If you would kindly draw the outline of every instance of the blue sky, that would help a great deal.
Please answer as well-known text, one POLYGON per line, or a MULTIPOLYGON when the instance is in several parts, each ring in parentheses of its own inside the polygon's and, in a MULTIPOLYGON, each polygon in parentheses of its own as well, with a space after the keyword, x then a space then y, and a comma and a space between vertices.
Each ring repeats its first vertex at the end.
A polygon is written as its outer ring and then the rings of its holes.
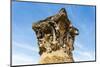
POLYGON ((73 56, 75 61, 88 61, 95 60, 95 7, 93 6, 88 6, 72 5, 56 4, 37 3, 27 2, 14 2, 16 1, 12 2, 12 61, 13 65, 17 65, 34 64, 38 64, 39 57, 40 57, 38 53, 39 49, 38 48, 37 41, 35 33, 32 29, 32 23, 34 23, 40 20, 44 19, 49 16, 51 16, 57 13, 62 7, 66 9, 68 14, 68 16, 71 21, 73 25, 74 26, 79 29, 79 35, 77 36, 76 37, 74 44, 75 50, 73 52, 73 56))

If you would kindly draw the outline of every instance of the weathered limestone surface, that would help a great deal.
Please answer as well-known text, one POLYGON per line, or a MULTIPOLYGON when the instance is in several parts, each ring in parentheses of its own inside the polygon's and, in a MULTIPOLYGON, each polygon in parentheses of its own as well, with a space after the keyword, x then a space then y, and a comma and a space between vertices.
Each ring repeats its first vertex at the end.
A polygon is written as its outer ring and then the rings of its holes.
POLYGON ((39 54, 40 54, 40 58, 39 62, 40 64, 53 63, 57 63, 70 62, 74 62, 73 57, 72 51, 74 50, 73 43, 74 45, 75 36, 79 34, 78 29, 73 26, 71 22, 68 18, 66 10, 64 8, 60 8, 62 9, 56 14, 52 16, 46 18, 46 19, 38 21, 38 22, 33 24, 32 27, 32 28, 35 32, 37 37, 39 49, 40 49, 39 54))

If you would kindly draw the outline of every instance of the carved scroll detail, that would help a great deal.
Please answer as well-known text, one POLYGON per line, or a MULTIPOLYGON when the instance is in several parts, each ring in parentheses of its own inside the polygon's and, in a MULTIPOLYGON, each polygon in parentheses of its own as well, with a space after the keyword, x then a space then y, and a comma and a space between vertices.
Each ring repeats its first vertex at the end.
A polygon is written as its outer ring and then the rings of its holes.
MULTIPOLYGON (((52 63, 56 60, 55 59, 51 62, 52 61, 48 62, 42 62, 46 60, 47 59, 43 59, 44 55, 47 55, 47 57, 51 55, 56 56, 52 54, 55 53, 55 55, 58 51, 58 53, 61 52, 66 56, 68 57, 66 58, 70 58, 71 61, 68 60, 70 59, 66 59, 65 61, 62 60, 62 62, 69 62, 73 62, 72 51, 74 50, 73 43, 74 45, 75 36, 79 34, 78 31, 78 29, 74 27, 68 18, 66 10, 63 8, 59 11, 59 13, 49 17, 44 20, 42 20, 38 22, 33 24, 32 27, 32 28, 36 33, 37 38, 40 51, 39 54, 40 54, 42 59, 41 58, 42 63, 52 63)), ((52 56, 51 59, 53 58, 52 56)), ((61 61, 60 59, 59 61, 61 61)), ((58 62, 57 60, 56 62, 58 62)), ((64 60, 64 57, 63 58, 64 60)))

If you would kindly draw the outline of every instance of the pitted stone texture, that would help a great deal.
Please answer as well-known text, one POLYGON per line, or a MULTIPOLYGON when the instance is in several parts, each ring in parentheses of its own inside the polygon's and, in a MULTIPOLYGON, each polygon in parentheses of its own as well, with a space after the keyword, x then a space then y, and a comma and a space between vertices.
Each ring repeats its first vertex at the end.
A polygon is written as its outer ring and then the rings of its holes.
POLYGON ((51 53, 43 53, 41 56, 41 58, 39 62, 41 64, 54 63, 58 63, 69 62, 73 62, 73 59, 71 55, 70 56, 67 54, 63 52, 65 51, 61 50, 56 50, 58 51, 54 51, 51 53))
POLYGON ((38 21, 39 22, 35 23, 32 25, 32 29, 35 31, 37 38, 40 51, 39 50, 40 58, 40 62, 39 62, 40 64, 51 63, 56 63, 69 62, 73 62, 74 60, 73 61, 73 56, 72 51, 74 50, 74 46, 73 46, 75 38, 75 36, 79 34, 78 29, 73 26, 71 22, 68 18, 66 10, 63 7, 58 13, 52 16, 46 18, 46 19, 38 21))

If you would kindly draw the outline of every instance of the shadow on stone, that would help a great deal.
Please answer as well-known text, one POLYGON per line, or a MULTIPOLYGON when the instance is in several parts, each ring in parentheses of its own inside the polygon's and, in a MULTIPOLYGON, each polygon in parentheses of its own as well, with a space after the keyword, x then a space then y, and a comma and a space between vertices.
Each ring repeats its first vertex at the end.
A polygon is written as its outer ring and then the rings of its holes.
POLYGON ((56 14, 52 16, 46 18, 46 19, 38 21, 38 22, 33 24, 32 27, 32 28, 35 32, 37 37, 39 48, 40 52, 39 50, 40 58, 39 63, 42 64, 51 63, 55 63, 70 62, 74 62, 73 57, 72 51, 74 50, 73 43, 74 45, 75 36, 79 34, 79 33, 78 29, 73 26, 71 22, 68 18, 67 13, 65 9, 66 8, 61 8, 61 10, 56 14))

